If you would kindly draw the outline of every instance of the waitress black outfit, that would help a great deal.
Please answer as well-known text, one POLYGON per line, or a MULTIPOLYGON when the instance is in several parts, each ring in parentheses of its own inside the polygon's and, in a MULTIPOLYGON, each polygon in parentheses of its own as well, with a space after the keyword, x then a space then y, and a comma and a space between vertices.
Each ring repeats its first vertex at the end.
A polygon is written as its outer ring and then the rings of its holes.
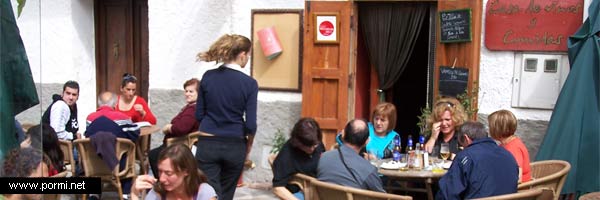
POLYGON ((203 76, 200 85, 197 103, 196 118, 200 122, 199 131, 210 134, 215 136, 201 136, 197 144, 197 151, 195 156, 200 168, 208 178, 208 183, 214 188, 220 199, 228 200, 233 199, 237 181, 242 173, 247 151, 247 135, 255 135, 257 127, 256 120, 258 84, 253 78, 240 71, 241 67, 235 64, 226 64, 215 69, 207 71, 203 76))

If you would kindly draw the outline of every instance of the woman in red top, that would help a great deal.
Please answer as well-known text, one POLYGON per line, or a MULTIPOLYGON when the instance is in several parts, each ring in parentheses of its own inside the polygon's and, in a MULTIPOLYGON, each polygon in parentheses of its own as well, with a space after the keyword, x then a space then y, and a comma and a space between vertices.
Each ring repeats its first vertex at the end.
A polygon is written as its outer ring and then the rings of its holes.
POLYGON ((519 181, 522 183, 529 181, 531 179, 531 175, 530 160, 528 151, 526 147, 520 138, 514 135, 517 127, 517 120, 513 113, 507 110, 500 110, 495 112, 488 116, 489 126, 489 130, 491 137, 500 142, 500 146, 501 146, 511 153, 515 159, 519 167, 519 181))
POLYGON ((146 101, 143 98, 136 95, 136 90, 137 78, 129 73, 124 73, 123 78, 120 91, 121 91, 121 95, 119 95, 117 100, 118 102, 115 107, 115 111, 116 110, 130 116, 133 122, 147 121, 151 124, 155 125, 157 120, 149 108, 146 101))

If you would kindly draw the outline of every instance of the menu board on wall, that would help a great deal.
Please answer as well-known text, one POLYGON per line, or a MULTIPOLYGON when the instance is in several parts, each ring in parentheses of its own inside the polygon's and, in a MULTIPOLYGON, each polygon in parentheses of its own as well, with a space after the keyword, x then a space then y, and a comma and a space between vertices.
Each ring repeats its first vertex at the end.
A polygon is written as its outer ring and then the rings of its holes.
POLYGON ((439 12, 440 22, 440 39, 442 43, 458 42, 462 42, 471 41, 471 9, 461 9, 457 10, 447 10, 439 12))
POLYGON ((443 96, 449 96, 456 97, 461 94, 465 92, 467 88, 469 75, 469 69, 465 68, 451 67, 440 66, 439 83, 439 94, 443 96))

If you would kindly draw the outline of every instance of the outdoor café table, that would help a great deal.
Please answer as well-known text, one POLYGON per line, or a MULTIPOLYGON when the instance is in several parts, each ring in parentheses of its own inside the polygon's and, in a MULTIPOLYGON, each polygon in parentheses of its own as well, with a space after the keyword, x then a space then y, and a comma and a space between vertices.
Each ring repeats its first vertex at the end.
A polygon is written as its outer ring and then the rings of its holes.
MULTIPOLYGON (((399 169, 384 169, 379 167, 378 170, 379 173, 388 177, 394 180, 400 180, 405 181, 411 180, 425 183, 425 188, 397 188, 391 187, 391 189, 398 189, 408 191, 423 192, 427 194, 429 200, 433 200, 433 196, 432 185, 440 179, 446 172, 446 169, 442 172, 434 172, 427 170, 418 170, 410 169, 406 171, 402 171, 399 169)), ((389 159, 385 159, 380 161, 379 161, 377 166, 381 166, 381 163, 389 161, 389 159)))
POLYGON ((150 148, 151 140, 151 134, 152 134, 159 131, 160 129, 161 128, 156 125, 153 125, 149 126, 145 126, 140 128, 140 135, 137 141, 136 142, 136 156, 140 162, 140 166, 141 174, 147 174, 148 172, 148 167, 149 163, 148 158, 148 152, 150 148))

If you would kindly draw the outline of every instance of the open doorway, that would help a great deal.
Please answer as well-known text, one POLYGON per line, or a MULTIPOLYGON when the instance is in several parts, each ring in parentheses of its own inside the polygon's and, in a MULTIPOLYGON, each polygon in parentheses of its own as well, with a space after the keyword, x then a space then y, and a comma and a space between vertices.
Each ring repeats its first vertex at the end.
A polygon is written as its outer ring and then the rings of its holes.
MULTIPOLYGON (((401 135, 403 147, 406 142, 408 135, 412 135, 415 142, 417 142, 420 131, 416 124, 418 123, 418 118, 421 114, 421 109, 431 104, 433 93, 432 87, 433 83, 432 77, 433 73, 435 52, 435 41, 436 3, 426 2, 383 2, 379 4, 421 4, 426 6, 428 10, 422 21, 421 27, 419 32, 416 36, 416 42, 413 47, 406 66, 396 81, 390 89, 386 91, 386 101, 394 104, 397 109, 397 119, 395 131, 401 135)), ((365 30, 359 29, 358 34, 357 56, 356 99, 355 98, 356 117, 361 117, 371 121, 370 116, 372 110, 377 103, 377 98, 373 98, 373 95, 378 95, 375 91, 379 88, 377 73, 373 68, 369 59, 368 52, 363 35, 365 30)), ((360 3, 357 9, 361 9, 360 3)), ((407 47, 396 47, 401 49, 407 47)))

